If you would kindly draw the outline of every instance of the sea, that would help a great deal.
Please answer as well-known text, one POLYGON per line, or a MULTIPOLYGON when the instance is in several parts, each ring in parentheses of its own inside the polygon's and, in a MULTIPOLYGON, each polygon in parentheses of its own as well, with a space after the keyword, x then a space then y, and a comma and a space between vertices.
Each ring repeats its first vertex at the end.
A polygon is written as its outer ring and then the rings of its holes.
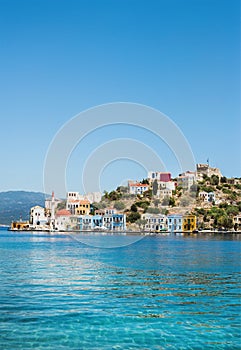
POLYGON ((0 234, 0 349, 87 349, 149 349, 241 349, 241 234, 200 234, 183 236, 167 235, 142 236, 138 235, 114 235, 98 233, 84 233, 12 232, 1 229, 0 234))

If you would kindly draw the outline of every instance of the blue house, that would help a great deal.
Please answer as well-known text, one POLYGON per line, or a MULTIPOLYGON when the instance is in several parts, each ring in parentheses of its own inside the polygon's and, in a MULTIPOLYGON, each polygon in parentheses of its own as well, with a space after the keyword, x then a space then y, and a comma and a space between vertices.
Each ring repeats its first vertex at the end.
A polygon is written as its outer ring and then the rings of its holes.
POLYGON ((169 232, 182 232, 182 215, 178 214, 169 214, 171 215, 167 215, 168 229, 169 232))
POLYGON ((100 229, 114 231, 124 231, 126 228, 126 216, 123 214, 114 214, 110 215, 83 215, 79 216, 79 226, 81 231, 90 230, 100 229))

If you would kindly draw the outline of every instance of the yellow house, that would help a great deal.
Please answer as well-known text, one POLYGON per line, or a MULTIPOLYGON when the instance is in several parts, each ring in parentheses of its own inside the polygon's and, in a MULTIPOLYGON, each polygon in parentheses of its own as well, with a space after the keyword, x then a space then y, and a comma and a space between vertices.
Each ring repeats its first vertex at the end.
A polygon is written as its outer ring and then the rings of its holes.
POLYGON ((75 209, 75 215, 89 215, 90 213, 90 202, 87 200, 80 200, 79 199, 78 204, 75 209))
POLYGON ((182 231, 185 232, 191 232, 195 230, 196 230, 196 216, 191 214, 188 214, 183 216, 182 227, 182 231))

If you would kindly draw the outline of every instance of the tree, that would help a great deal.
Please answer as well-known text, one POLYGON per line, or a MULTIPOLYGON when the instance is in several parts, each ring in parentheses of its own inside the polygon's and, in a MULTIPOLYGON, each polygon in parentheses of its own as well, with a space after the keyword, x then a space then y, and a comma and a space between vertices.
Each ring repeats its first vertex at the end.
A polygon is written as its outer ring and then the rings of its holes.
POLYGON ((144 231, 145 227, 145 224, 146 226, 147 220, 145 219, 140 219, 136 220, 136 224, 140 227, 138 228, 141 229, 141 226, 144 231))
POLYGON ((170 197, 169 200, 169 206, 170 206, 174 207, 175 205, 175 199, 172 197, 170 197))
POLYGON ((130 209, 131 209, 132 212, 137 212, 137 210, 138 210, 136 205, 134 204, 132 204, 130 209))
POLYGON ((221 176, 220 182, 222 183, 226 183, 227 181, 227 179, 224 175, 222 178, 221 176))
POLYGON ((156 196, 158 189, 158 184, 156 179, 155 179, 152 186, 153 195, 156 196))
POLYGON ((57 210, 65 209, 66 207, 66 200, 65 200, 61 201, 61 202, 57 204, 57 210))
POLYGON ((217 224, 219 228, 225 228, 223 229, 227 230, 233 227, 233 223, 232 219, 227 216, 228 215, 224 215, 220 216, 217 220, 217 224))
POLYGON ((210 179, 210 184, 213 185, 217 186, 219 183, 219 177, 216 175, 212 175, 210 179))
POLYGON ((141 184, 145 184, 149 185, 149 183, 148 179, 143 179, 141 182, 141 184))
POLYGON ((234 216, 239 214, 239 208, 236 206, 231 205, 226 208, 226 214, 229 216, 230 215, 234 216))
POLYGON ((121 198, 122 195, 120 195, 122 194, 116 191, 111 191, 109 194, 108 198, 110 199, 108 200, 115 201, 121 198))
POLYGON ((137 221, 139 219, 140 219, 141 216, 140 215, 138 212, 131 212, 127 217, 127 222, 133 223, 137 221))

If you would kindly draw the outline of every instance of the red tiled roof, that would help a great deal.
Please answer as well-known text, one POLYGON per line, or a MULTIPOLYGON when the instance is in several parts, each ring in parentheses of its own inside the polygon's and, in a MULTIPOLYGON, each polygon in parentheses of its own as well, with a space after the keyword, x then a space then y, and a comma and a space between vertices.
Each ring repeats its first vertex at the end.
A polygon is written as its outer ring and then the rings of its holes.
POLYGON ((56 216, 70 216, 71 215, 70 211, 65 209, 63 209, 59 210, 56 214, 56 216))

